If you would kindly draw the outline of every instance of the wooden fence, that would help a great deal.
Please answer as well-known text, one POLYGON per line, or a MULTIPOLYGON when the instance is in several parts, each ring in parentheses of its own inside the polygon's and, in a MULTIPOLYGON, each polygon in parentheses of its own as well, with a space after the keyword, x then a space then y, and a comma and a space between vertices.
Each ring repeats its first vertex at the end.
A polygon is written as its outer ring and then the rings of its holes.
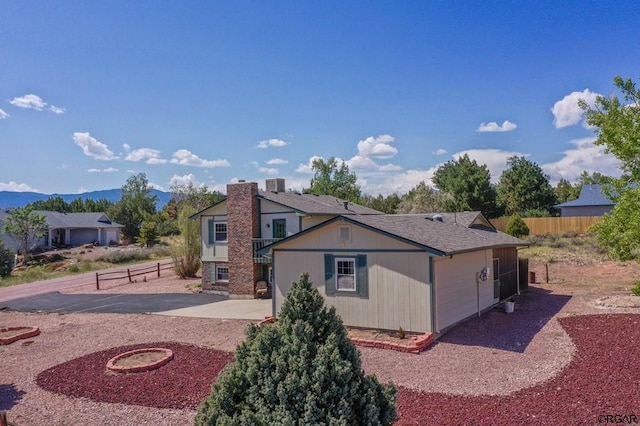
MULTIPOLYGON (((530 235, 539 235, 562 234, 568 232, 586 233, 590 226, 601 220, 602 216, 584 216, 580 217, 555 217, 533 218, 523 218, 523 220, 530 230, 530 235)), ((499 231, 506 232, 507 224, 511 217, 502 217, 495 219, 490 219, 491 222, 499 231)))
POLYGON ((96 273, 96 290, 100 290, 100 282, 118 280, 128 280, 128 284, 134 282, 134 277, 144 275, 144 279, 145 281, 148 274, 156 275, 159 277, 162 270, 172 269, 174 265, 173 260, 162 263, 159 262, 155 265, 144 267, 127 268, 126 270, 112 271, 110 272, 96 273))

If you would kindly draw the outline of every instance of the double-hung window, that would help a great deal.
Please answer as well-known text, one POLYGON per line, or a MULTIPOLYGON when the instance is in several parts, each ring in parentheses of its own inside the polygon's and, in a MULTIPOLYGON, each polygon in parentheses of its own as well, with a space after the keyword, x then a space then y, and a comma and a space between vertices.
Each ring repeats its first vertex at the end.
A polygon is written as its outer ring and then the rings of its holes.
POLYGON ((335 257, 336 287, 336 291, 351 291, 355 292, 356 290, 355 258, 343 258, 335 257))
POLYGON ((227 241, 227 223, 225 222, 217 222, 214 224, 215 228, 215 242, 223 242, 227 241))
POLYGON ((229 271, 228 267, 224 266, 220 266, 216 267, 216 281, 228 281, 229 279, 229 271))
POLYGON ((328 295, 352 295, 362 297, 368 297, 368 282, 367 259, 367 255, 341 256, 336 256, 332 254, 324 254, 325 278, 325 293, 328 295))

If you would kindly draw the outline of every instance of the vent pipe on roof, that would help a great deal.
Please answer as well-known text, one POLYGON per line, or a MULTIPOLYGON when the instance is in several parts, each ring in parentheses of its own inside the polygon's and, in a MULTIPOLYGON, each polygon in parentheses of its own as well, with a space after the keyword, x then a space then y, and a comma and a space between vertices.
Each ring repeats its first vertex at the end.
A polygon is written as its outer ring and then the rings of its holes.
POLYGON ((436 214, 432 216, 432 220, 436 221, 443 222, 443 218, 440 214, 436 214))
POLYGON ((343 203, 344 209, 348 209, 348 205, 349 203, 348 201, 344 201, 343 203))

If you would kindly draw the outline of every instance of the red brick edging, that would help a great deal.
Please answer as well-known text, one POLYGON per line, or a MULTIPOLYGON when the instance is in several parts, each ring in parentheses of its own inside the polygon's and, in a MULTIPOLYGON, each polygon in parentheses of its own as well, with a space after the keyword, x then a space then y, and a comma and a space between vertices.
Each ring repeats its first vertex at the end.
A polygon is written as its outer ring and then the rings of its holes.
POLYGON ((131 373, 144 372, 159 368, 173 359, 173 351, 165 348, 141 348, 119 354, 108 361, 106 366, 109 370, 120 373, 131 373), (123 358, 139 353, 143 353, 144 352, 164 352, 165 356, 159 360, 148 364, 145 364, 132 367, 120 366, 115 365, 116 362, 123 358))
POLYGON ((25 332, 11 337, 0 338, 0 345, 7 345, 16 341, 22 339, 33 337, 39 335, 40 331, 38 327, 24 326, 26 327, 8 327, 0 329, 0 332, 4 332, 16 330, 23 330, 24 328, 25 332))
MULTIPOLYGON (((416 337, 412 337, 410 343, 404 344, 382 341, 365 339, 353 337, 349 339, 357 346, 377 348, 397 351, 418 354, 427 348, 434 341, 434 337, 432 333, 427 333, 416 337)), ((257 325, 260 326, 273 323, 278 320, 274 317, 270 316, 259 322, 257 325)))

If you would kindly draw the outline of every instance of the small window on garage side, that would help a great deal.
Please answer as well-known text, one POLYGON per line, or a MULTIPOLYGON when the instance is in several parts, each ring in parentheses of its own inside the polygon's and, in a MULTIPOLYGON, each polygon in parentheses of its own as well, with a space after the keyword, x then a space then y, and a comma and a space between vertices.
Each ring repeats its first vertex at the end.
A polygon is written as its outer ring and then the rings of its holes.
POLYGON ((356 291, 356 277, 355 258, 335 258, 336 284, 336 291, 356 291))
POLYGON ((368 280, 367 259, 367 255, 357 255, 352 257, 336 256, 328 253, 324 255, 325 277, 325 293, 328 295, 353 295, 361 297, 368 297, 368 280))
POLYGON ((229 279, 229 271, 228 267, 219 266, 217 267, 216 268, 216 281, 228 281, 229 279))

